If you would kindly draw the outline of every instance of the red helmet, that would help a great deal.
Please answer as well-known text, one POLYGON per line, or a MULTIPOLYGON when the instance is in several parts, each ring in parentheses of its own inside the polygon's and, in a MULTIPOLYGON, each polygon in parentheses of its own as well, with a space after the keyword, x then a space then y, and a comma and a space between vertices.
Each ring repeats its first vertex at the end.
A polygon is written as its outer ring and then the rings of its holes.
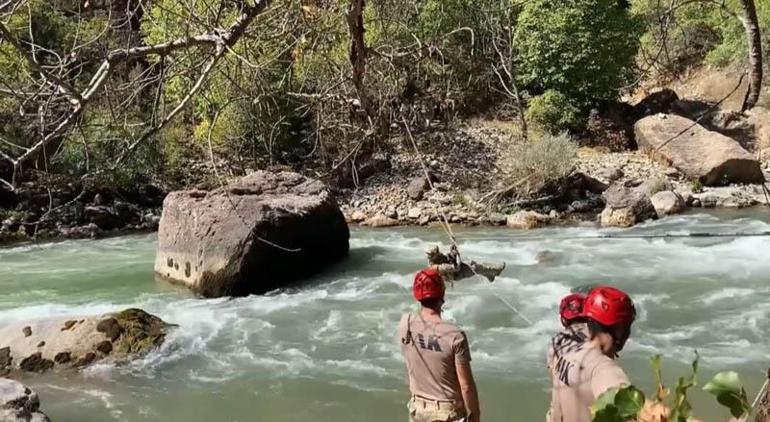
POLYGON ((583 307, 586 296, 584 294, 574 293, 564 297, 561 301, 559 309, 562 323, 565 327, 573 320, 583 316, 583 307))
POLYGON ((416 300, 419 301, 432 298, 444 300, 445 290, 445 284, 439 272, 433 268, 427 268, 420 271, 415 275, 413 287, 413 294, 416 300))
POLYGON ((634 305, 630 297, 624 292, 616 288, 609 286, 597 286, 589 292, 585 299, 583 307, 583 316, 591 319, 605 326, 616 326, 614 325, 629 326, 635 321, 636 313, 634 305))

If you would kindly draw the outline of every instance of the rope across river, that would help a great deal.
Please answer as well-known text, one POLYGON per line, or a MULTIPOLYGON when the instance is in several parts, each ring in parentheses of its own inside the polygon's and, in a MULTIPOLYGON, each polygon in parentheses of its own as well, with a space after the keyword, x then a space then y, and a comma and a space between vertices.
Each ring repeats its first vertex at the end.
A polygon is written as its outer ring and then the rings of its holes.
MULTIPOLYGON (((549 240, 632 239, 650 239, 705 238, 735 238, 758 237, 770 237, 770 230, 750 233, 740 233, 734 232, 730 233, 708 232, 681 233, 598 233, 594 235, 582 236, 571 236, 549 237, 549 240)), ((459 260, 460 254, 456 236, 452 230, 449 219, 444 211, 434 198, 431 203, 438 218, 440 225, 447 236, 451 244, 456 251, 459 260)), ((405 119, 402 118, 407 135, 419 162, 430 190, 434 192, 436 191, 433 181, 424 159, 405 119)), ((492 294, 496 297, 517 316, 528 324, 533 325, 532 321, 528 318, 515 306, 509 301, 503 297, 492 287, 491 282, 487 282, 486 285, 492 294)), ((517 237, 518 240, 536 240, 540 237, 517 237)), ((480 276, 472 267, 473 275, 480 276)))
MULTIPOLYGON (((443 210, 434 199, 431 202, 439 219, 441 226, 460 258, 459 246, 457 243, 455 235, 451 228, 449 220, 443 210)), ((421 153, 412 134, 408 124, 404 118, 403 121, 405 129, 419 161, 429 187, 431 191, 435 191, 434 184, 421 153)), ((534 323, 528 318, 511 303, 503 297, 492 287, 491 282, 484 283, 493 295, 497 298, 516 315, 531 326, 534 323)), ((470 267, 476 276, 481 276, 471 267, 470 267)))

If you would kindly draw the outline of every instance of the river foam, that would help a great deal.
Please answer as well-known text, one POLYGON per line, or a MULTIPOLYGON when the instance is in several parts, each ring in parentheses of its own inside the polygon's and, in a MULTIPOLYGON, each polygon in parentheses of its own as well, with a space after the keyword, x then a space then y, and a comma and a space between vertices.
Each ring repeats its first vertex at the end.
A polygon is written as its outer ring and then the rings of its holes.
MULTIPOLYGON (((198 402, 209 393, 232 408, 224 411, 231 420, 246 419, 235 401, 257 402, 276 415, 288 415, 285 420, 305 420, 301 403, 318 403, 318 420, 370 420, 344 417, 345 400, 362 404, 362 409, 380 404, 391 410, 372 415, 373 422, 393 420, 392 412, 400 412, 405 373, 394 331, 401 313, 415 309, 410 290, 412 273, 424 264, 424 249, 445 240, 441 231, 401 229, 384 231, 355 229, 352 234, 351 258, 303 286, 264 295, 230 299, 196 299, 185 291, 151 279, 154 240, 150 235, 0 250, 0 288, 0 323, 37 318, 97 314, 137 306, 179 325, 162 348, 139 361, 119 367, 100 365, 71 380, 46 379, 42 386, 55 412, 67 419, 66 401, 75 397, 94 411, 94 421, 116 418, 131 421, 156 420, 212 420, 198 402), (167 412, 164 402, 172 398, 191 411, 167 412)), ((462 253, 471 260, 508 262, 507 271, 493 283, 474 279, 457 282, 448 292, 445 316, 461 325, 469 336, 478 383, 535 395, 531 404, 547 402, 544 357, 547 341, 559 327, 557 308, 559 298, 577 286, 596 283, 614 283, 632 293, 640 313, 622 361, 634 377, 649 377, 648 357, 661 352, 674 372, 686 369, 697 349, 706 372, 727 367, 763 369, 769 347, 770 288, 766 285, 770 262, 765 256, 770 247, 769 238, 599 238, 606 235, 626 236, 668 233, 763 231, 770 227, 757 219, 732 220, 703 215, 679 217, 643 225, 630 231, 577 227, 528 232, 500 230, 457 230, 462 253)), ((510 415, 512 403, 502 398, 488 403, 490 415, 510 415)), ((541 419, 541 411, 522 410, 524 417, 541 419)))

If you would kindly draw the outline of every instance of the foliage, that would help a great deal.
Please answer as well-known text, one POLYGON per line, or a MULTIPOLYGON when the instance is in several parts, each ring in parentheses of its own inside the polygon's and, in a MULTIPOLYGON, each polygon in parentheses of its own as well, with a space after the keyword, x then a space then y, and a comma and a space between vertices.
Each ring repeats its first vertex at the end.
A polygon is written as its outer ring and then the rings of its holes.
POLYGON ((634 60, 642 27, 639 21, 615 0, 568 0, 556 2, 547 0, 528 1, 518 19, 515 36, 521 82, 535 92, 543 92, 553 88, 586 107, 597 100, 615 99, 622 88, 630 83, 634 76, 634 60))
MULTIPOLYGON (((415 130, 431 130, 431 122, 450 123, 456 114, 476 115, 511 105, 510 94, 502 91, 515 81, 529 100, 528 119, 551 134, 582 130, 588 107, 613 98, 636 79, 634 58, 641 38, 647 59, 662 40, 661 18, 666 12, 657 0, 635 0, 631 11, 616 0, 517 1, 513 0, 390 0, 366 3, 364 17, 367 58, 364 84, 375 110, 361 110, 359 92, 351 85, 350 36, 346 18, 349 0, 271 2, 266 12, 256 17, 241 39, 229 46, 206 77, 202 73, 217 51, 213 45, 198 44, 165 53, 138 57, 112 65, 109 79, 70 126, 43 153, 48 170, 72 175, 95 174, 109 183, 130 185, 146 179, 172 186, 195 184, 204 178, 201 169, 215 166, 230 176, 277 164, 327 173, 344 159, 354 161, 364 139, 368 149, 386 149, 406 122, 415 130), (180 111, 170 122, 162 123, 178 105, 180 111), (201 76, 200 90, 189 96, 201 76)), ((248 2, 155 0, 136 10, 107 2, 91 2, 87 8, 73 10, 71 2, 30 0, 0 17, 21 48, 0 42, 0 131, 2 156, 16 157, 61 123, 73 100, 31 66, 25 55, 80 93, 86 89, 109 50, 161 44, 179 37, 221 33, 236 21, 248 2)), ((727 0, 725 10, 713 4, 676 0, 667 41, 683 47, 664 49, 673 60, 691 50, 715 63, 744 59, 746 47, 741 24, 731 13, 738 11, 737 0, 727 0)), ((571 142, 564 151, 546 147, 561 137, 554 135, 510 151, 525 159, 513 168, 538 168, 525 185, 532 189, 560 175, 573 164, 571 142)), ((770 3, 757 2, 761 26, 770 27, 770 3)), ((2 159, 4 177, 11 160, 2 159)))
MULTIPOLYGON (((633 3, 635 13, 643 18, 647 25, 647 30, 641 39, 644 64, 675 75, 690 66, 698 65, 705 59, 707 63, 719 66, 726 66, 733 63, 743 63, 747 54, 747 44, 745 31, 738 17, 743 12, 738 0, 728 0, 721 4, 717 2, 699 1, 694 2, 679 0, 664 4, 656 0, 638 0, 633 3)), ((755 1, 759 22, 761 28, 770 28, 770 3, 763 1, 755 1)), ((763 33, 763 47, 765 54, 770 53, 770 35, 766 29, 763 33)))
POLYGON ((703 387, 703 390, 715 395, 719 403, 728 408, 733 416, 737 418, 751 411, 751 407, 744 389, 737 373, 730 371, 716 374, 712 380, 703 387))
POLYGON ((585 120, 580 111, 566 96, 559 92, 554 90, 548 90, 543 94, 531 99, 526 112, 526 119, 550 133, 555 134, 562 132, 579 130, 584 124, 585 120))
POLYGON ((557 182, 572 173, 577 159, 578 147, 575 141, 566 134, 545 135, 527 142, 518 141, 507 151, 502 160, 501 166, 504 170, 507 186, 517 186, 516 191, 521 195, 529 195, 537 192, 552 183, 557 182))
MULTIPOLYGON (((692 373, 687 377, 679 377, 672 396, 671 392, 664 384, 662 380, 662 370, 661 355, 656 355, 651 360, 653 371, 657 386, 655 396, 651 399, 647 399, 642 391, 631 385, 621 388, 612 389, 602 394, 591 408, 592 420, 596 422, 620 422, 656 420, 666 420, 672 422, 687 422, 692 420, 692 407, 688 398, 688 391, 697 385, 698 364, 699 358, 696 352, 696 357, 692 363, 692 373)), ((728 408, 736 419, 749 413, 751 409, 737 373, 733 372, 721 372, 716 374, 712 380, 704 386, 703 390, 715 395, 719 403, 728 408)))

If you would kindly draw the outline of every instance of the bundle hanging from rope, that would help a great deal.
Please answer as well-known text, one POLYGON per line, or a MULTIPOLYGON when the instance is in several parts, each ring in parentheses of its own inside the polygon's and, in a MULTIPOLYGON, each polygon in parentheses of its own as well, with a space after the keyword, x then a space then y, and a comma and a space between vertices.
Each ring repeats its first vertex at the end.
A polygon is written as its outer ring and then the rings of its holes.
MULTIPOLYGON (((490 283, 505 269, 505 263, 494 265, 479 264, 473 261, 467 264, 463 262, 456 239, 447 216, 435 200, 431 201, 442 228, 449 239, 451 245, 449 254, 442 254, 437 246, 427 251, 429 263, 436 265, 439 272, 446 275, 450 282, 464 278, 475 276, 482 277, 489 281, 485 284, 496 297, 516 315, 528 324, 534 324, 512 304, 496 292, 490 283)), ((432 192, 436 191, 431 177, 421 153, 412 134, 406 119, 402 118, 406 132, 420 164, 429 187, 432 192)))

